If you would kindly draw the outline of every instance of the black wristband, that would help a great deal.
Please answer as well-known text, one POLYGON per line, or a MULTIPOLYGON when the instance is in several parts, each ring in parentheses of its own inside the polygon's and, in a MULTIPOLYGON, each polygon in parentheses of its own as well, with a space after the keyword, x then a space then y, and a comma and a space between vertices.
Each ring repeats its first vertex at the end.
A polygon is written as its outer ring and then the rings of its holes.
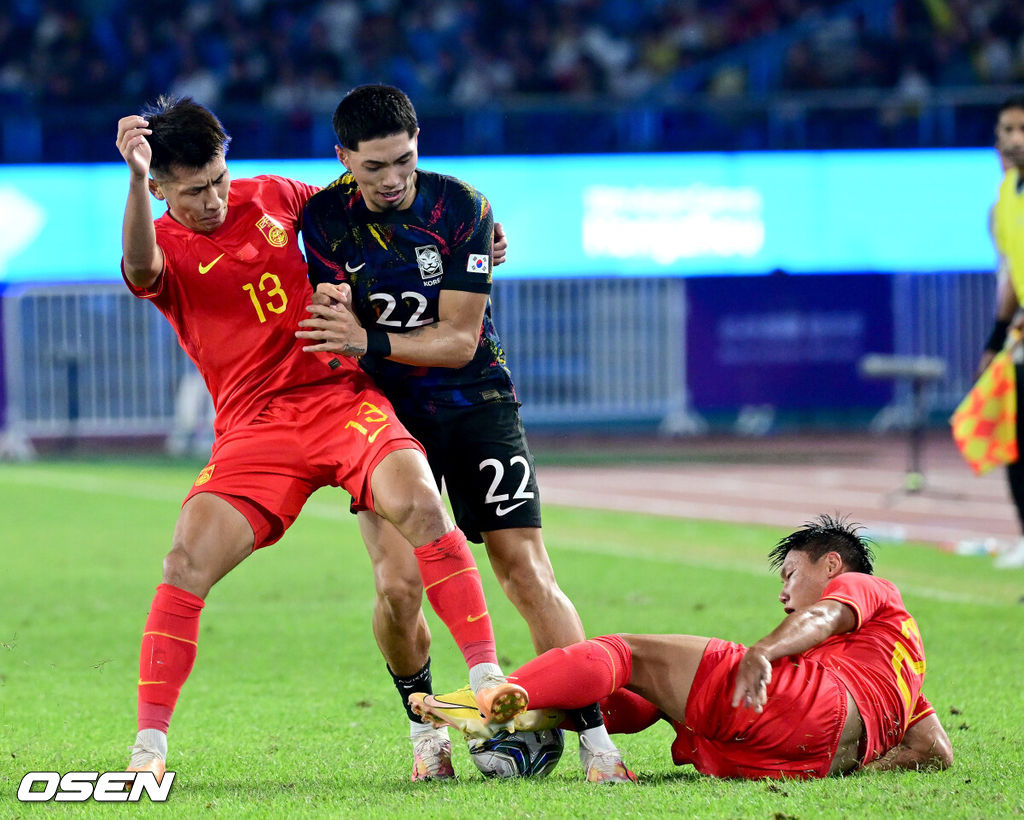
POLYGON ((387 358, 391 353, 391 345, 389 336, 386 332, 371 330, 367 332, 367 341, 366 354, 371 354, 383 358, 387 358))
POLYGON ((997 319, 994 323, 989 337, 985 347, 985 351, 998 352, 1004 347, 1011 321, 997 319))

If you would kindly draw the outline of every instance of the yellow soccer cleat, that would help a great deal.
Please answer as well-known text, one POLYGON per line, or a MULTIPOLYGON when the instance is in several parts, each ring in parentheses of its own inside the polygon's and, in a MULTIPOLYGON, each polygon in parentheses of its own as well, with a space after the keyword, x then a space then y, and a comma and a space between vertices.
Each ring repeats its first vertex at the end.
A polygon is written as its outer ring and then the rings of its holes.
POLYGON ((414 713, 436 725, 452 726, 471 738, 488 739, 500 730, 515 731, 536 731, 557 726, 565 716, 556 710, 547 710, 529 713, 525 711, 528 698, 526 692, 518 685, 501 682, 495 687, 482 689, 476 697, 468 686, 450 693, 439 695, 415 693, 410 696, 409 703, 414 713))

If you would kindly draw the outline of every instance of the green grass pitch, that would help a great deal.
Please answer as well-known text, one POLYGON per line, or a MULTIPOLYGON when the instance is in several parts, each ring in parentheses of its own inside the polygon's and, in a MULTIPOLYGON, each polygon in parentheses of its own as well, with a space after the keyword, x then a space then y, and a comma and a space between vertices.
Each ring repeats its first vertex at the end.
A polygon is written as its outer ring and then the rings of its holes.
MULTIPOLYGON (((642 785, 595 788, 583 782, 571 735, 561 764, 546 781, 488 782, 476 772, 462 743, 455 743, 458 783, 412 784, 405 719, 370 632, 373 587, 368 562, 341 490, 320 491, 282 542, 248 559, 213 590, 204 611, 198 662, 182 695, 170 734, 170 767, 178 773, 168 804, 133 808, 163 816, 417 818, 601 817, 849 818, 988 818, 1024 816, 1024 692, 1024 571, 998 571, 987 558, 955 556, 916 545, 878 545, 877 571, 898 583, 924 634, 929 664, 925 687, 951 737, 957 761, 947 773, 864 774, 824 781, 771 783, 717 781, 671 765, 667 724, 618 740, 642 785)), ((25 771, 119 770, 133 741, 138 649, 141 630, 182 497, 198 469, 195 464, 98 460, 0 464, 0 817, 37 817, 47 809, 71 816, 124 813, 120 806, 17 803, 16 789, 25 771)), ((765 556, 780 530, 547 507, 544 533, 560 583, 577 605, 589 634, 623 631, 709 634, 747 643, 768 632, 783 615, 776 599, 780 583, 766 568, 765 556)), ((498 589, 482 551, 477 549, 504 666, 509 670, 532 655, 527 630, 498 589)), ((434 636, 434 675, 438 692, 464 684, 465 666, 444 627, 428 612, 434 636)))

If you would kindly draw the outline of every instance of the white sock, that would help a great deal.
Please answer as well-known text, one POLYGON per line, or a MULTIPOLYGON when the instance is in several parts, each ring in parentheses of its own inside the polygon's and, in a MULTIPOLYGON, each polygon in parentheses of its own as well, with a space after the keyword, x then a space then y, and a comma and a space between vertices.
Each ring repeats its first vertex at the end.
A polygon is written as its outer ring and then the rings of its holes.
POLYGON ((414 740, 418 738, 421 735, 437 731, 438 727, 428 721, 422 723, 410 720, 410 737, 414 740))
POLYGON ((485 681, 485 678, 502 677, 502 673, 500 668, 497 664, 487 663, 479 663, 470 668, 469 673, 469 680, 471 689, 475 693, 481 688, 485 681))
POLYGON ((586 745, 590 750, 595 752, 604 751, 617 751, 617 748, 611 739, 603 723, 602 725, 586 729, 580 732, 579 735, 582 747, 584 739, 586 741, 586 745))
POLYGON ((136 743, 144 746, 156 752, 162 759, 166 760, 168 749, 167 737, 165 733, 156 729, 147 729, 138 731, 136 743))

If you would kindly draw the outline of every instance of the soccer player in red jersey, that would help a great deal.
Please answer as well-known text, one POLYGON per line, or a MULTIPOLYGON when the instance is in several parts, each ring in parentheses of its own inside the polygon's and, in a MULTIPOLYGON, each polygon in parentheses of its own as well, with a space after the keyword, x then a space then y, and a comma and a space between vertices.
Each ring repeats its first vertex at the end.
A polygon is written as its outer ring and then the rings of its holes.
POLYGON ((317 188, 272 175, 231 181, 225 159, 229 139, 215 115, 191 100, 161 98, 151 110, 119 120, 116 143, 131 172, 122 234, 124 279, 133 294, 150 301, 165 315, 210 390, 217 413, 212 454, 183 503, 142 638, 138 698, 138 735, 128 769, 164 773, 168 727, 181 688, 191 671, 196 654, 200 613, 211 587, 253 551, 278 541, 313 491, 324 485, 345 487, 359 507, 374 511, 397 527, 413 549, 429 602, 453 635, 468 664, 474 689, 500 675, 493 635, 477 568, 464 536, 446 513, 421 446, 402 426, 388 401, 353 359, 305 353, 293 334, 312 295, 296 231, 304 204, 317 188), (153 221, 149 194, 167 203, 167 213, 153 221))
MULTIPOLYGON (((528 692, 531 709, 570 708, 600 698, 610 732, 637 732, 663 718, 674 725, 673 761, 719 777, 768 778, 809 778, 849 772, 858 768, 895 769, 945 768, 953 762, 951 743, 931 705, 921 692, 926 663, 920 632, 893 583, 872 575, 872 554, 866 542, 846 522, 823 516, 781 540, 770 553, 772 566, 780 570, 783 586, 779 599, 788 615, 775 630, 749 647, 713 638, 684 635, 606 635, 545 653, 509 675, 528 692)), ((520 692, 499 686, 476 693, 481 706, 492 720, 507 720, 522 708, 520 692)), ((443 722, 448 717, 429 697, 413 695, 414 704, 424 715, 443 722)))

